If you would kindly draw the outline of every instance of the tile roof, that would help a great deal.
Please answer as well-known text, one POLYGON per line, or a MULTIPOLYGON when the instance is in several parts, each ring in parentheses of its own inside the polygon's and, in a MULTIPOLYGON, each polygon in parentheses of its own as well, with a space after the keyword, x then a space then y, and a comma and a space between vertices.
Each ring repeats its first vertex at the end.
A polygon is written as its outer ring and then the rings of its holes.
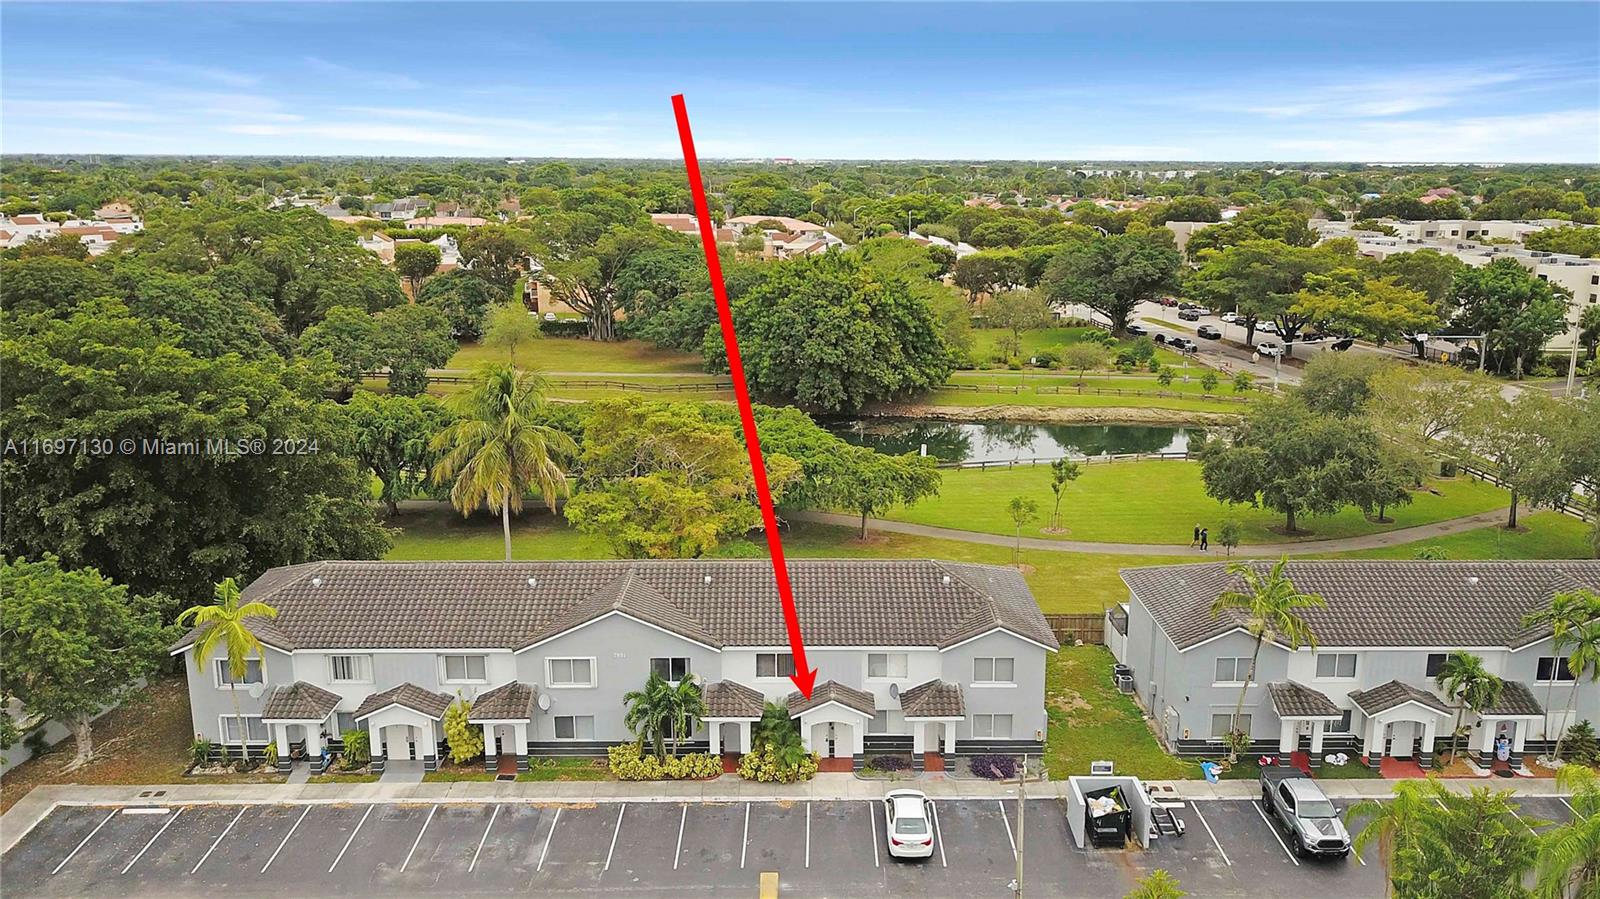
POLYGON ((360 705, 354 714, 354 718, 358 721, 392 704, 397 704, 437 720, 441 719, 453 700, 450 696, 433 692, 408 682, 385 691, 369 695, 360 705))
MULTIPOLYGON (((584 562, 399 562, 325 561, 269 570, 243 590, 243 600, 268 602, 280 614, 256 623, 259 638, 279 649, 518 649, 616 610, 710 646, 786 646, 788 641, 770 563, 765 560, 639 560, 584 562)), ((1011 568, 911 559, 806 560, 788 563, 801 625, 808 642, 817 646, 949 646, 999 627, 1053 649, 1058 645, 1019 572, 1011 568)), ((177 652, 193 641, 193 630, 172 648, 177 652)))
POLYGON ((1398 680, 1392 680, 1371 689, 1351 691, 1347 696, 1367 715, 1373 715, 1411 701, 1417 702, 1443 714, 1448 714, 1452 711, 1447 704, 1434 694, 1398 680))
POLYGON ((707 710, 707 718, 751 718, 758 719, 762 716, 765 706, 765 698, 762 693, 742 684, 726 680, 709 683, 703 688, 703 697, 707 710))
POLYGON ((471 706, 468 715, 468 722, 518 720, 531 720, 537 691, 532 685, 514 681, 510 682, 480 694, 471 706))
MULTIPOLYGON (((1600 560, 1500 561, 1457 561, 1290 560, 1285 571, 1299 590, 1323 596, 1327 606, 1300 612, 1322 646, 1523 647, 1548 635, 1550 628, 1523 626, 1524 614, 1548 605, 1554 593, 1581 587, 1600 589, 1600 560)), ((1242 579, 1229 573, 1225 562, 1122 570, 1122 578, 1181 651, 1243 625, 1244 614, 1232 610, 1215 619, 1209 608, 1219 594, 1242 587, 1242 579)), ((1272 563, 1259 561, 1243 563, 1264 572, 1272 563)))
POLYGON ((278 686, 268 695, 262 709, 261 717, 265 720, 322 720, 332 714, 341 699, 339 695, 304 681, 297 681, 291 684, 278 686))
POLYGON ((904 717, 908 719, 958 717, 965 717, 964 700, 960 685, 934 679, 901 691, 900 700, 904 717))
POLYGON ((1497 702, 1479 713, 1485 716, 1543 716, 1545 712, 1542 706, 1527 685, 1523 682, 1507 680, 1503 682, 1503 687, 1497 702))
POLYGON ((876 715, 876 701, 871 693, 844 685, 831 680, 815 686, 809 700, 797 691, 791 694, 786 702, 791 718, 798 717, 805 712, 829 702, 836 702, 869 716, 876 715))
POLYGON ((1326 717, 1339 718, 1343 714, 1326 694, 1295 682, 1269 682, 1268 687, 1275 712, 1281 717, 1307 718, 1314 717, 1326 717))

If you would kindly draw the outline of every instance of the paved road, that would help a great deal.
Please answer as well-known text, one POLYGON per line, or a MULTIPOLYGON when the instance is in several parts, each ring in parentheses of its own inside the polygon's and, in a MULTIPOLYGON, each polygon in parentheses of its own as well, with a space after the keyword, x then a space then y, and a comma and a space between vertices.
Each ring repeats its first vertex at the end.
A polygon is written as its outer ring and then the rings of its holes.
MULTIPOLYGON (((1193 800, 1175 809, 1187 832, 1155 839, 1150 850, 1078 849, 1070 838, 1065 805, 1057 799, 1032 800, 1021 822, 1013 799, 936 800, 936 852, 930 860, 898 861, 886 855, 881 804, 874 799, 767 802, 612 802, 561 804, 518 802, 403 802, 295 804, 207 804, 129 807, 59 805, 0 859, 7 896, 272 896, 329 894, 452 895, 516 892, 569 895, 752 895, 763 872, 776 872, 783 896, 1004 896, 1015 873, 1020 840, 1027 896, 1123 896, 1148 871, 1165 867, 1194 896, 1382 896, 1383 874, 1373 847, 1361 858, 1307 861, 1291 854, 1255 799, 1193 800)), ((1517 800, 1530 830, 1567 820, 1571 811, 1555 796, 1517 800)))
MULTIPOLYGON (((1282 555, 1305 555, 1359 550, 1406 544, 1440 536, 1473 530, 1503 522, 1508 512, 1501 509, 1444 521, 1355 537, 1286 543, 1244 545, 1236 549, 1232 557, 1274 557, 1282 555)), ((1223 557, 1219 546, 1204 554, 1183 544, 1145 544, 1078 541, 1023 537, 1020 544, 1024 549, 1076 553, 1134 554, 1185 557, 1200 561, 1223 557)), ((869 530, 873 530, 973 543, 1010 547, 1017 545, 1017 537, 881 519, 868 519, 869 530)), ((859 529, 860 517, 855 515, 816 511, 789 512, 792 519, 859 529)))

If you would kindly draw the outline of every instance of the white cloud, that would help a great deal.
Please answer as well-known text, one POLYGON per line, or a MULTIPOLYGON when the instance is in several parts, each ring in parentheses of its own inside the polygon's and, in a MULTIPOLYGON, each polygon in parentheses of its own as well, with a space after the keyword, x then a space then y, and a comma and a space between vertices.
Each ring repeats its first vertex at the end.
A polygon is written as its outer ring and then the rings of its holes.
POLYGON ((10 99, 0 100, 0 107, 7 117, 14 116, 55 120, 82 120, 86 122, 106 121, 155 123, 170 120, 168 116, 161 115, 145 107, 118 101, 90 100, 52 100, 10 99))
POLYGON ((1445 162, 1510 162, 1533 161, 1600 162, 1600 110, 1590 108, 1536 113, 1463 118, 1357 123, 1338 136, 1287 137, 1266 141, 1264 145, 1280 152, 1265 155, 1306 160, 1445 162))
POLYGON ((209 81, 235 88, 248 88, 261 84, 262 76, 215 67, 163 61, 151 64, 150 68, 167 71, 175 75, 209 81))
POLYGON ((410 76, 402 73, 353 67, 334 62, 315 56, 305 56, 302 61, 306 68, 328 77, 340 79, 352 85, 374 89, 408 90, 417 90, 423 88, 425 84, 410 76))

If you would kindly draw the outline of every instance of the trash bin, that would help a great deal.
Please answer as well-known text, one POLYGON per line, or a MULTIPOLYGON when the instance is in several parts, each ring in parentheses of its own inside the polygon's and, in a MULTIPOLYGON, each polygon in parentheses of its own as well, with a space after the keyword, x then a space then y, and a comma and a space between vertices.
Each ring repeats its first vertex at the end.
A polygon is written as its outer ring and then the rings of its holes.
POLYGON ((1113 786, 1085 793, 1085 827, 1090 844, 1097 846, 1124 846, 1131 833, 1131 813, 1121 787, 1113 786))

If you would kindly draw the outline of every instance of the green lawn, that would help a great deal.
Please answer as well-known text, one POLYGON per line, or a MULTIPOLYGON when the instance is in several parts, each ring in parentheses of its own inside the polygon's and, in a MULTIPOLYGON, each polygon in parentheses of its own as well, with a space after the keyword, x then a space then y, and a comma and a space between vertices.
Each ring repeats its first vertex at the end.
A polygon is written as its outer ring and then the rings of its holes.
POLYGON ((1091 761, 1111 760, 1116 773, 1157 780, 1201 777, 1198 761, 1179 760, 1163 751, 1138 706, 1130 698, 1115 689, 1111 680, 1112 656, 1103 646, 1065 647, 1047 660, 1046 676, 1048 727, 1045 755, 1046 765, 1053 780, 1089 773, 1091 761))
MULTIPOLYGON (((1026 359, 1042 351, 1058 349, 1066 344, 1082 341, 1086 335, 1102 330, 1089 326, 1043 328, 1023 332, 1021 339, 1021 358, 1026 359)), ((1002 329, 980 329, 973 329, 973 341, 972 358, 977 361, 987 361, 998 356, 1001 339, 1009 337, 1009 332, 1002 329)), ((1186 361, 1181 355, 1161 347, 1156 347, 1157 358, 1165 365, 1184 365, 1186 361)), ((1112 349, 1113 354, 1124 342, 1118 342, 1112 349)))
MULTIPOLYGON (((1063 393, 1076 391, 1080 384, 1077 372, 1056 372, 968 371, 954 373, 950 383, 976 385, 986 387, 1021 387, 1021 396, 1026 397, 1039 393, 1050 395, 1058 389, 1063 393)), ((1126 375, 1121 373, 1089 372, 1081 381, 1086 394, 1096 389, 1105 390, 1115 389, 1141 391, 1155 391, 1190 394, 1198 398, 1206 396, 1201 381, 1202 370, 1191 370, 1186 382, 1180 374, 1169 384, 1163 385, 1152 375, 1126 375)), ((1219 378, 1218 385, 1211 394, 1225 397, 1235 395, 1230 380, 1219 378)), ((1253 395, 1246 391, 1246 397, 1253 395)))
MULTIPOLYGON (((700 357, 658 348, 646 342, 635 340, 600 342, 579 338, 546 337, 529 351, 530 361, 547 371, 697 373, 702 371, 700 357)), ((464 343, 447 364, 447 368, 470 369, 485 361, 503 361, 504 357, 487 347, 474 343, 464 343)))
POLYGON ((1593 553, 1589 537, 1591 525, 1559 512, 1543 511, 1519 516, 1519 531, 1509 531, 1502 527, 1488 527, 1398 546, 1353 552, 1339 556, 1345 558, 1412 559, 1422 546, 1438 547, 1448 559, 1557 559, 1590 558, 1593 553))
MULTIPOLYGON (((1284 524, 1279 514, 1246 506, 1227 507, 1205 495, 1198 462, 1145 461, 1084 465, 1081 477, 1067 487, 1062 503, 1062 518, 1070 534, 1044 534, 1053 500, 1049 466, 1025 466, 1008 469, 946 471, 939 495, 886 515, 895 520, 1008 535, 1016 532, 1005 508, 1011 496, 1033 497, 1040 505, 1042 519, 1024 528, 1024 536, 1126 543, 1188 544, 1195 523, 1211 529, 1213 543, 1222 521, 1231 517, 1242 523, 1244 544, 1281 542, 1287 539, 1269 529, 1284 524)), ((1437 493, 1418 492, 1412 504, 1387 510, 1392 523, 1374 524, 1353 507, 1333 516, 1301 520, 1300 529, 1311 532, 1294 539, 1325 539, 1360 535, 1460 517, 1497 508, 1508 501, 1508 494, 1491 485, 1463 477, 1435 482, 1437 493)))
POLYGON ((1155 396, 1078 394, 1070 391, 1058 394, 1026 391, 1019 395, 983 391, 936 390, 916 396, 916 402, 931 406, 982 407, 1006 405, 1057 408, 1152 408, 1240 415, 1247 404, 1215 399, 1155 396))

